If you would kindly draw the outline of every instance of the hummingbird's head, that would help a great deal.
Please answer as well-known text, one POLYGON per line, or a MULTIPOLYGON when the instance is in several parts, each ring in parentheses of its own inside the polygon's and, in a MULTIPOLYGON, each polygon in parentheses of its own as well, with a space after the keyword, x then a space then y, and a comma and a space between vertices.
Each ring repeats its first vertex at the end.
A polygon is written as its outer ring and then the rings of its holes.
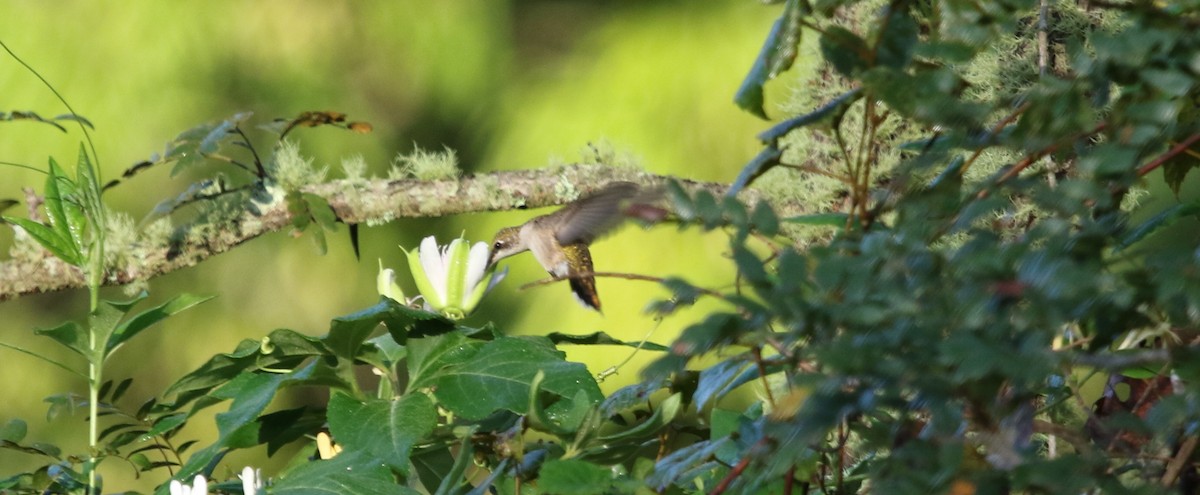
POLYGON ((495 236, 491 246, 488 267, 502 259, 524 251, 528 249, 522 241, 520 234, 520 226, 503 228, 495 236))

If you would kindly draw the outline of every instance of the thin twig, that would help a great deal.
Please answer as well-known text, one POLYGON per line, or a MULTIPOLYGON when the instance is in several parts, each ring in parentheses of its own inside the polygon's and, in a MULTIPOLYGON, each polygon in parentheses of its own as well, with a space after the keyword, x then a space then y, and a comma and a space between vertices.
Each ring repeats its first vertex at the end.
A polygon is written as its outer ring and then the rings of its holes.
POLYGON ((1139 176, 1143 176, 1163 164, 1163 163, 1186 150, 1200 139, 1200 132, 1192 135, 1155 159, 1138 168, 1137 172, 1139 176))

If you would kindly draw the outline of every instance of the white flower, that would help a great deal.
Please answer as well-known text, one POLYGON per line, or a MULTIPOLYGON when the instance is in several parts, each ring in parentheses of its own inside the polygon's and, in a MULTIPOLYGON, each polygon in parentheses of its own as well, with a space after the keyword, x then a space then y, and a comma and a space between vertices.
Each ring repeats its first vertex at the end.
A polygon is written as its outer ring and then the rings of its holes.
POLYGON ((192 486, 185 485, 178 480, 172 480, 169 486, 170 495, 207 495, 207 481, 202 475, 198 475, 194 478, 192 486))
POLYGON ((461 238, 455 239, 448 245, 439 247, 434 237, 430 236, 423 239, 418 250, 406 251, 410 268, 417 286, 429 307, 452 319, 461 319, 475 308, 486 292, 503 278, 506 272, 495 273, 495 266, 488 267, 488 245, 481 242, 472 245, 461 238))
POLYGON ((244 495, 254 495, 265 494, 264 485, 261 475, 261 470, 252 468, 247 465, 239 476, 242 482, 243 492, 244 495))

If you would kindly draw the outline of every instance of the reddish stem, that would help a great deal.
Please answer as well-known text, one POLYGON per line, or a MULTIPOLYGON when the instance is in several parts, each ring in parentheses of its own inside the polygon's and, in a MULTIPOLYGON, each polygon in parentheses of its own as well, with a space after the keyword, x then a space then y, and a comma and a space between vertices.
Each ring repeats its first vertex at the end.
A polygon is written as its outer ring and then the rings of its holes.
POLYGON ((1153 160, 1138 168, 1137 172, 1139 176, 1143 176, 1161 165, 1166 161, 1181 153, 1200 140, 1200 132, 1190 136, 1176 145, 1166 152, 1153 160))

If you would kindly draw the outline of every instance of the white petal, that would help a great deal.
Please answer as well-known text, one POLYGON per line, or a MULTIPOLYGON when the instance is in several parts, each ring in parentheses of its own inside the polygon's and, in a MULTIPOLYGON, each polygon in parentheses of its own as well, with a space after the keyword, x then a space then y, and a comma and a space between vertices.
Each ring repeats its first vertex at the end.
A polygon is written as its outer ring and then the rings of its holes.
POLYGON ((440 253, 434 236, 428 236, 422 240, 419 250, 419 254, 422 266, 429 281, 439 300, 446 301, 446 281, 447 269, 445 255, 444 251, 440 253))
POLYGON ((466 277, 466 292, 468 293, 474 290, 476 286, 480 283, 485 273, 489 254, 488 245, 482 241, 474 244, 471 248, 469 256, 466 277))
POLYGON ((256 495, 263 484, 261 480, 261 471, 247 466, 243 470, 240 476, 239 476, 242 482, 243 492, 246 495, 256 495))
POLYGON ((207 495, 207 481, 203 475, 197 475, 194 480, 192 490, 192 495, 207 495))
POLYGON ((183 486, 179 480, 172 480, 169 485, 170 495, 188 495, 188 491, 189 493, 191 488, 183 486))

